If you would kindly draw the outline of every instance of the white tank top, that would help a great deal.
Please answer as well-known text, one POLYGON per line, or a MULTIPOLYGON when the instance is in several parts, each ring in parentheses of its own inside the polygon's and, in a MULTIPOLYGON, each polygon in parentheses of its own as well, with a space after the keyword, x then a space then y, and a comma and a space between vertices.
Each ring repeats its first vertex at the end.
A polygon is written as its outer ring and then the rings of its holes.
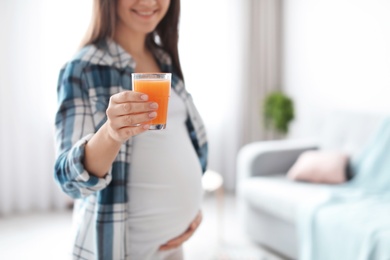
POLYGON ((201 185, 202 170, 197 156, 190 139, 185 123, 187 117, 185 105, 179 96, 172 90, 169 102, 167 126, 165 130, 150 130, 133 138, 133 146, 131 158, 131 166, 128 186, 129 204, 130 251, 135 260, 138 255, 147 255, 147 251, 151 252, 171 239, 183 233, 188 227, 199 211, 203 192, 201 185))

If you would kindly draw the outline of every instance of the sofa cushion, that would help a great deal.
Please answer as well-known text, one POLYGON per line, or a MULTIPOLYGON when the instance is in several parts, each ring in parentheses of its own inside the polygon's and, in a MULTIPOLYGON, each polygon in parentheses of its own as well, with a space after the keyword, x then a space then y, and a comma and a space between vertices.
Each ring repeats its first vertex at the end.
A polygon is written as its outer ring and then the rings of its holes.
POLYGON ((307 151, 302 153, 294 164, 287 173, 287 177, 292 180, 299 181, 303 181, 317 183, 322 183, 337 184, 342 183, 346 181, 346 172, 348 160, 348 156, 346 153, 338 151, 307 151))
POLYGON ((257 208, 282 219, 295 224, 295 216, 299 206, 314 203, 325 200, 330 196, 330 188, 335 186, 323 184, 301 183, 295 182, 287 179, 285 174, 280 174, 278 175, 254 177, 243 181, 239 184, 239 191, 247 202, 253 207, 257 208))

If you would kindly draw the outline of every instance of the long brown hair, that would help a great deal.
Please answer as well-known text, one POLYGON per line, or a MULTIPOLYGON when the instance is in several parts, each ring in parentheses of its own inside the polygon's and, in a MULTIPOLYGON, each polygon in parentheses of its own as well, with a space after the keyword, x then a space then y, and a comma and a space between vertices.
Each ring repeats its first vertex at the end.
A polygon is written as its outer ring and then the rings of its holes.
MULTIPOLYGON (((166 14, 154 31, 148 34, 146 38, 146 43, 149 48, 162 48, 169 54, 172 60, 174 70, 182 80, 183 76, 180 63, 178 49, 178 28, 180 13, 180 0, 170 0, 170 5, 166 14)), ((115 33, 116 21, 117 23, 116 7, 119 0, 94 0, 93 5, 93 10, 91 22, 87 31, 81 43, 81 47, 91 44, 98 44, 107 38, 113 39, 115 33)))

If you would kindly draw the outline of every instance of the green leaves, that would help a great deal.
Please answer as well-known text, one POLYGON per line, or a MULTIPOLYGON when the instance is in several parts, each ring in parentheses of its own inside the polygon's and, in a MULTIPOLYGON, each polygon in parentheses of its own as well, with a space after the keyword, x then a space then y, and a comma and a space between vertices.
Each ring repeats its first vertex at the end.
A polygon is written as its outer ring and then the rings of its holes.
POLYGON ((288 132, 289 123, 294 119, 294 108, 293 101, 286 95, 279 91, 275 91, 267 95, 264 102, 264 116, 265 124, 266 128, 270 129, 270 128, 274 129, 279 132, 285 134, 288 132))

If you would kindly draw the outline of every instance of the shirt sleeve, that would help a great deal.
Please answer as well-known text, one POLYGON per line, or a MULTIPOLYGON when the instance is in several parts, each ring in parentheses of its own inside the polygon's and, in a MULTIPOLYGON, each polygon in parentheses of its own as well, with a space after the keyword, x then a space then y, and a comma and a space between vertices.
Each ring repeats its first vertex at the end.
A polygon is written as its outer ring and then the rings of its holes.
POLYGON ((87 172, 84 166, 85 145, 91 139, 95 132, 95 126, 92 111, 89 100, 88 87, 86 79, 85 64, 75 61, 67 64, 61 71, 59 78, 57 91, 58 101, 58 107, 55 118, 56 136, 56 146, 55 179, 65 193, 74 198, 84 197, 103 189, 109 184, 112 178, 109 170, 104 178, 99 178, 87 172))

